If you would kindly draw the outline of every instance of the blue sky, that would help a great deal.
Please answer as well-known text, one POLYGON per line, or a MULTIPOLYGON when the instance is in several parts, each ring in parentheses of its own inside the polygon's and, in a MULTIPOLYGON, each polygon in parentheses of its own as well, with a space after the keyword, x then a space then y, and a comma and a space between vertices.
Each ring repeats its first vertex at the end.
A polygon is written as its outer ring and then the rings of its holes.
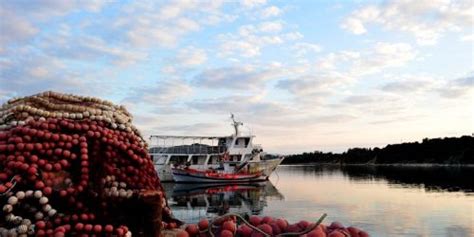
POLYGON ((228 116, 231 111, 246 124, 245 131, 254 133, 268 151, 283 153, 318 150, 339 151, 356 146, 371 147, 431 137, 457 136, 472 133, 474 126, 473 5, 471 1, 428 0, 424 1, 274 1, 257 0, 236 1, 40 1, 1 1, 0 9, 0 103, 14 96, 23 96, 49 90, 97 96, 125 105, 134 115, 136 125, 146 134, 161 134, 224 135, 232 132, 228 116))

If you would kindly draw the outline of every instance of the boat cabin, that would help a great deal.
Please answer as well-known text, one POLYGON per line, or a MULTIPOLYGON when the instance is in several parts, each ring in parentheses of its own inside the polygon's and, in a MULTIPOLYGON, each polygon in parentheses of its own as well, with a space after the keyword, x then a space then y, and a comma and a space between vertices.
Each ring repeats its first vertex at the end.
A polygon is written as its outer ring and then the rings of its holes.
POLYGON ((226 161, 241 162, 241 161, 251 159, 253 151, 254 154, 258 148, 256 149, 252 144, 253 136, 243 136, 235 137, 231 136, 225 137, 206 137, 184 136, 152 136, 152 141, 150 152, 155 165, 182 165, 187 164, 195 166, 218 165, 226 153, 226 161))

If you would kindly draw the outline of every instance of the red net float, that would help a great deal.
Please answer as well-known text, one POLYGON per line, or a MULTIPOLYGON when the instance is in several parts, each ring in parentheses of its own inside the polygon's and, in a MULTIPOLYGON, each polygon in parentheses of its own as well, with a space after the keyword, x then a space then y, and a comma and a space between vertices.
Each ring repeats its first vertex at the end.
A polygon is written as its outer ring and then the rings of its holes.
POLYGON ((185 225, 180 231, 172 230, 164 230, 165 236, 185 236, 182 232, 183 230, 187 232, 187 236, 193 237, 216 236, 225 237, 223 236, 258 237, 263 237, 276 236, 280 237, 291 236, 318 237, 333 237, 337 236, 350 237, 365 237, 369 236, 367 232, 355 227, 346 227, 338 222, 333 222, 329 225, 322 224, 323 219, 327 216, 323 214, 319 220, 313 223, 305 220, 290 224, 287 220, 279 218, 254 216, 245 219, 237 214, 230 213, 214 219, 210 222, 206 219, 201 219, 198 224, 191 224, 185 225))
POLYGON ((158 234, 162 223, 178 225, 171 215, 159 180, 147 151, 146 143, 131 123, 131 116, 123 107, 91 97, 82 97, 51 92, 47 92, 32 96, 11 100, 0 108, 0 216, 5 217, 0 219, 0 236, 35 235, 39 236, 104 235, 125 236, 158 234))

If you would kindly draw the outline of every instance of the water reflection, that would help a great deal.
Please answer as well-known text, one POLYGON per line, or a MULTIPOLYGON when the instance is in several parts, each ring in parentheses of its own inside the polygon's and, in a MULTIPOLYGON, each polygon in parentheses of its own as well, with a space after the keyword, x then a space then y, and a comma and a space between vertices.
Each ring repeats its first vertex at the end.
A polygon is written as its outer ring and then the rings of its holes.
POLYGON ((402 167, 398 166, 356 166, 317 165, 319 166, 300 166, 286 167, 290 170, 297 170, 298 173, 303 171, 303 175, 320 177, 324 175, 336 175, 342 173, 342 175, 350 180, 355 181, 386 180, 390 185, 410 188, 422 188, 429 192, 447 191, 450 192, 463 192, 469 195, 473 195, 474 191, 474 167, 433 166, 406 166, 402 167))
POLYGON ((268 206, 264 211, 265 215, 284 217, 294 222, 302 219, 314 220, 322 213, 328 213, 326 224, 337 220, 346 225, 354 225, 366 230, 374 236, 474 236, 473 215, 474 191, 474 167, 406 167, 374 166, 319 166, 280 166, 277 171, 280 178, 277 187, 285 196, 285 203, 270 202, 268 206))
POLYGON ((346 225, 354 225, 360 227, 375 236, 474 236, 473 217, 474 189, 474 167, 394 167, 372 166, 280 166, 270 178, 271 182, 256 184, 224 185, 210 186, 166 183, 165 187, 170 205, 177 218, 189 223, 197 222, 202 217, 211 218, 227 212, 237 212, 243 214, 258 214, 285 218, 291 222, 302 220, 317 220, 323 212, 329 214, 324 223, 328 224, 333 221, 339 221, 346 225))
POLYGON ((283 200, 284 197, 269 180, 266 182, 235 184, 185 184, 165 183, 164 187, 167 193, 168 201, 175 217, 188 223, 198 222, 200 218, 212 218, 216 216, 231 212, 243 215, 260 215, 269 200, 283 200))

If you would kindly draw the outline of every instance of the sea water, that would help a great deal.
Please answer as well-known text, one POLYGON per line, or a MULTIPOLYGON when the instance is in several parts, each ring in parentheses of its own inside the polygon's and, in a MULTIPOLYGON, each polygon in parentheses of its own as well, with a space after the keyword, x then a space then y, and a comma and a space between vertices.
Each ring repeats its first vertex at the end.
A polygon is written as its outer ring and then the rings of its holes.
POLYGON ((324 213, 329 214, 323 223, 328 224, 336 220, 347 226, 353 225, 365 230, 374 236, 474 236, 474 167, 445 167, 417 166, 410 167, 394 166, 339 166, 313 165, 311 166, 280 166, 272 175, 269 182, 245 184, 207 185, 166 183, 165 187, 169 203, 176 217, 189 223, 195 222, 204 217, 210 218, 230 212, 238 213, 242 215, 266 215, 284 218, 291 222, 302 220, 316 220, 324 213))

